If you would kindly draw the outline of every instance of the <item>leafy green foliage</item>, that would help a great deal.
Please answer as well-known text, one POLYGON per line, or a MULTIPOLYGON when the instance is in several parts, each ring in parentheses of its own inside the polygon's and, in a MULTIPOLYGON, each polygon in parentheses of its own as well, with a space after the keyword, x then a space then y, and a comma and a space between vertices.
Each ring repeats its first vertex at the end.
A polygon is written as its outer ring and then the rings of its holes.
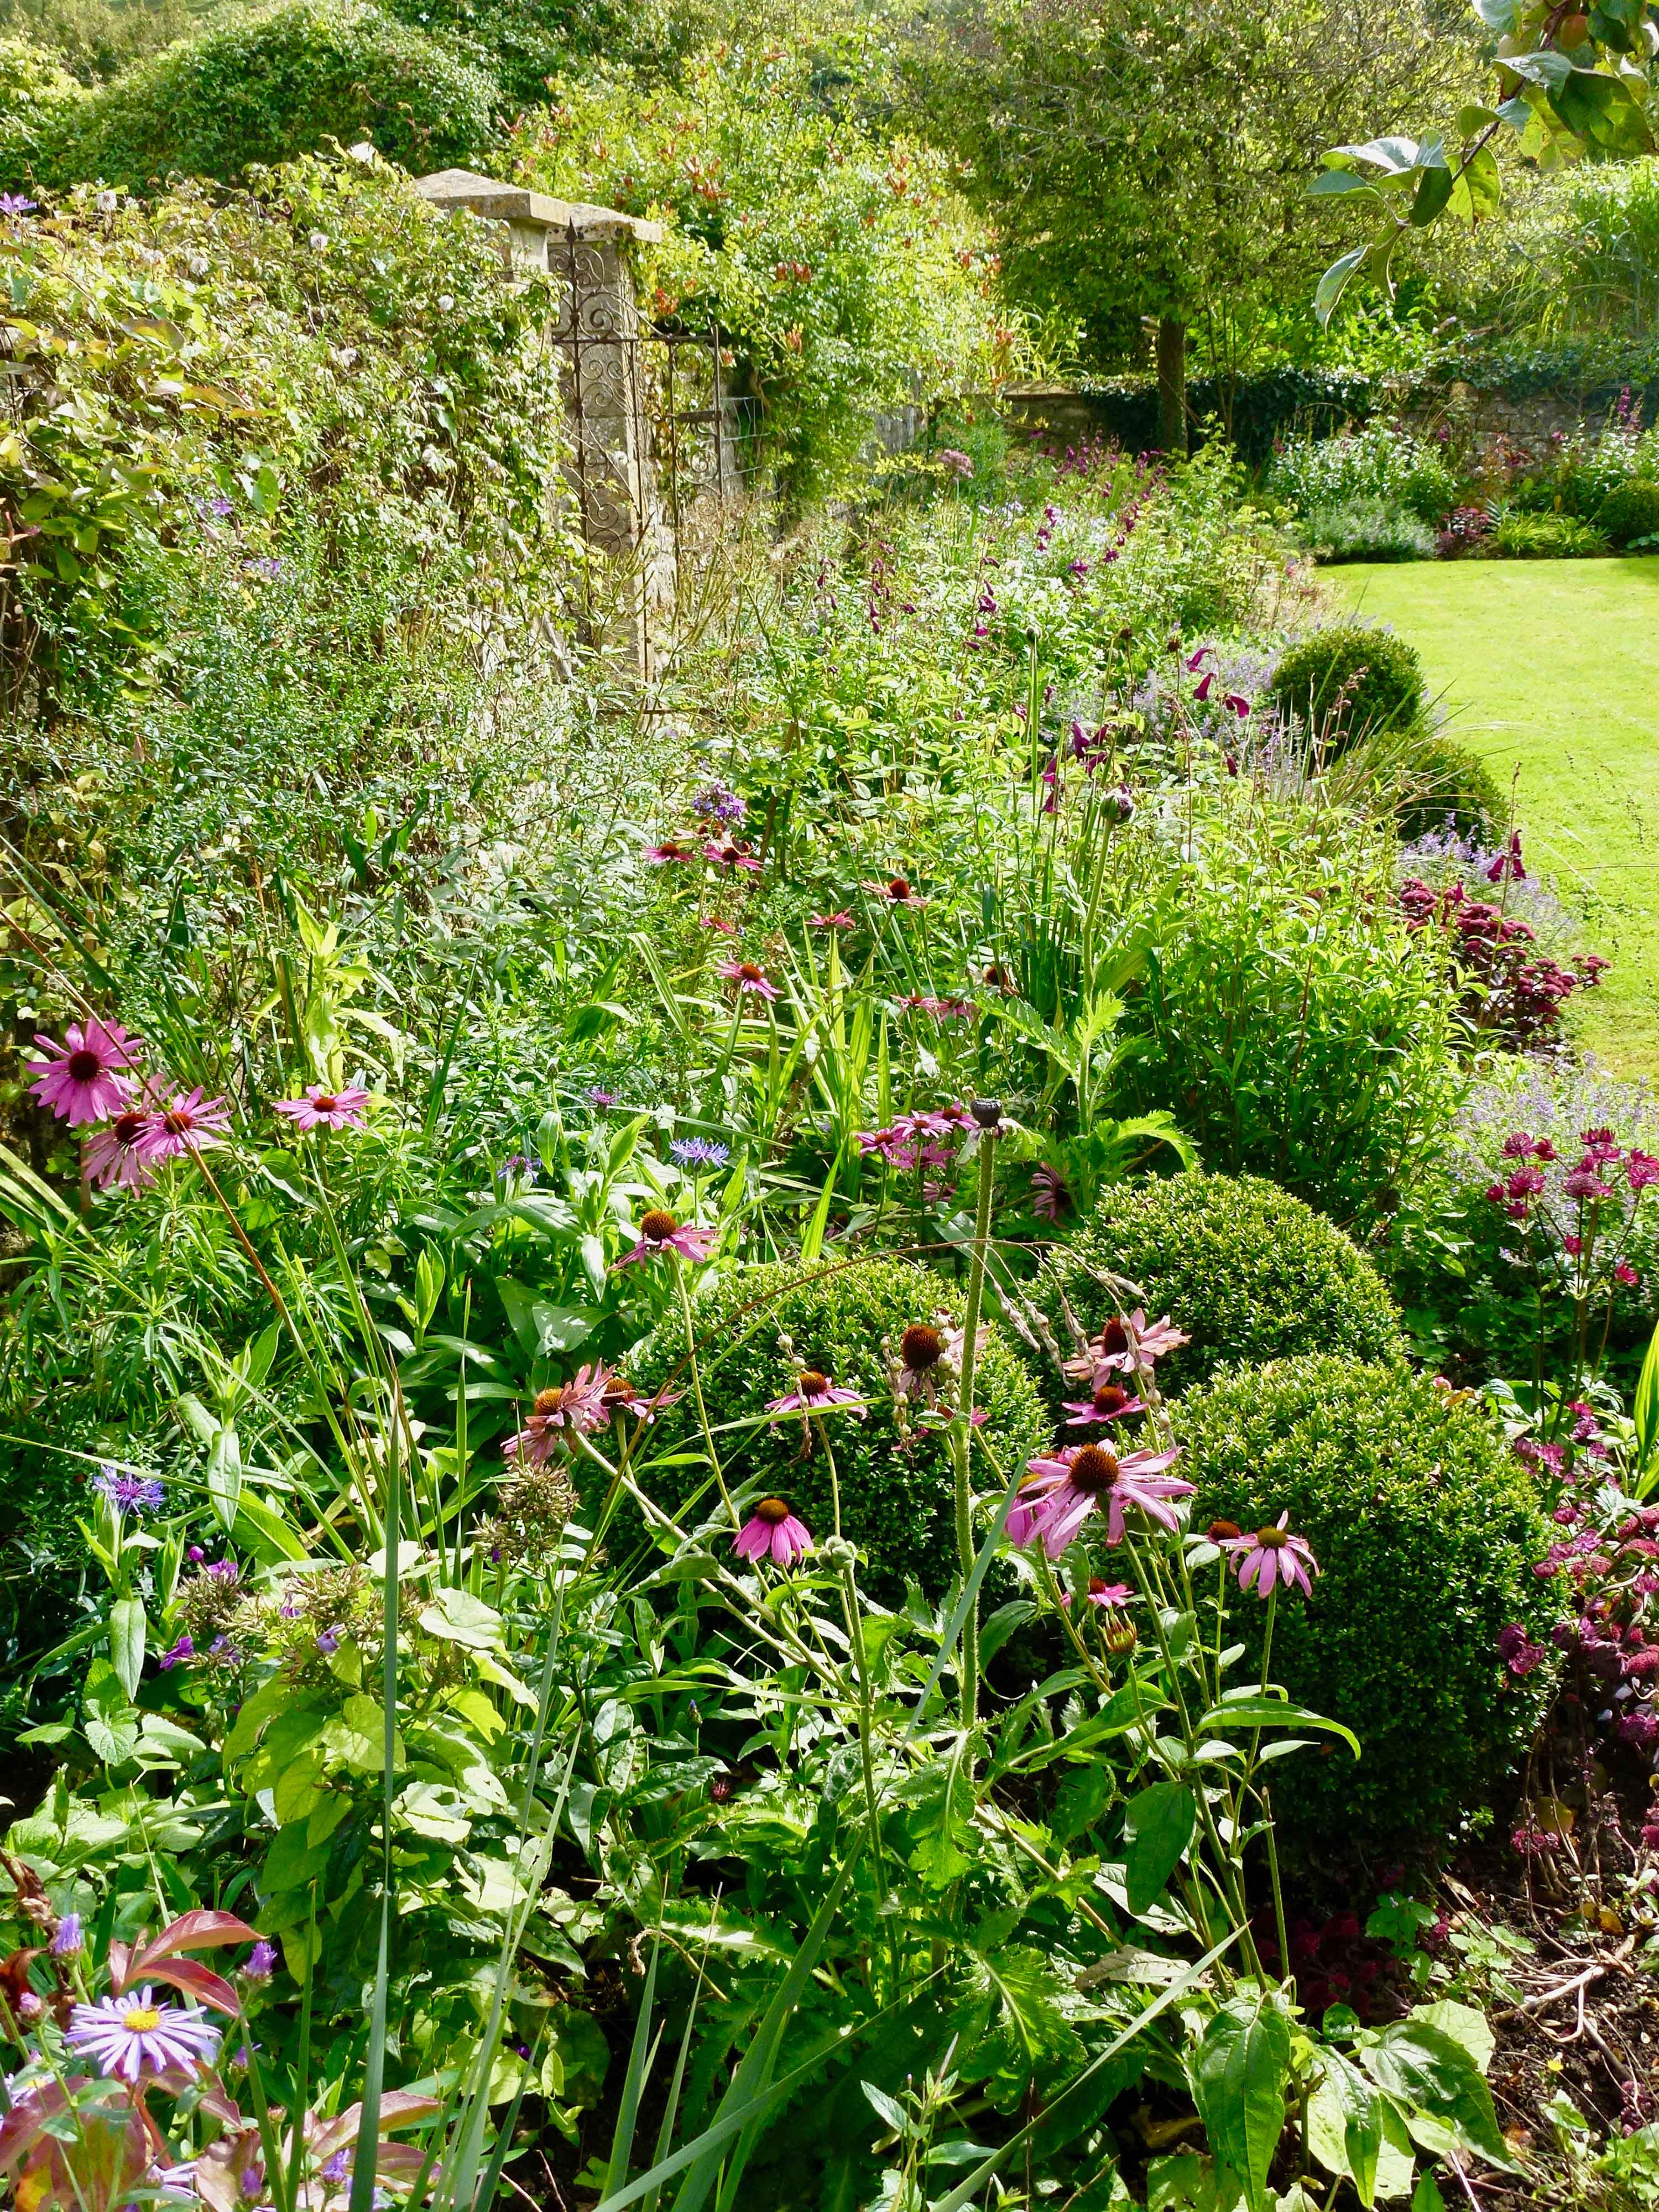
POLYGON ((1578 559, 1602 555, 1609 550, 1607 538, 1595 526, 1569 513, 1534 513, 1519 509, 1503 514, 1484 546, 1489 556, 1522 559, 1578 559))
POLYGON ((1222 1516, 1249 1529, 1285 1513, 1310 1543, 1322 1569, 1312 1601, 1279 1607, 1273 1664, 1291 1692, 1352 1726, 1364 1740, 1359 1764, 1298 1760, 1273 1785, 1275 1811, 1304 1844, 1376 1849, 1451 1835, 1503 1788, 1513 1759, 1528 1741, 1548 1684, 1507 1679, 1496 1656, 1498 1631, 1517 1620, 1542 1638, 1553 1614, 1551 1601, 1529 1570, 1548 1547, 1548 1527, 1533 1490, 1487 1415, 1401 1370, 1327 1355, 1288 1360, 1218 1379, 1178 1401, 1175 1423, 1188 1450, 1184 1471, 1198 1484, 1194 1522, 1222 1516))
POLYGON ((992 390, 1015 364, 995 297, 991 242, 953 190, 948 163, 925 146, 875 137, 848 107, 830 103, 805 53, 746 45, 707 51, 690 60, 669 90, 647 90, 635 74, 612 68, 558 81, 550 107, 524 118, 511 143, 517 175, 542 190, 666 220, 670 236, 646 261, 655 311, 698 331, 715 323, 735 356, 730 388, 757 404, 763 434, 787 491, 795 498, 843 483, 869 436, 869 416, 879 409, 992 390))
MULTIPOLYGON (((859 1391, 866 1411, 831 1413, 823 1419, 839 1481, 842 1531, 868 1556, 867 1586, 887 1602, 902 1598, 907 1577, 937 1596, 955 1569, 950 1456, 941 1438, 918 1425, 919 1402, 901 1431, 890 1373, 907 1326, 933 1323, 937 1312, 961 1320, 956 1296, 930 1271, 900 1261, 869 1259, 809 1269, 783 1262, 744 1268, 695 1302, 699 1368, 727 1480, 784 1496, 820 1541, 834 1528, 831 1477, 823 1439, 808 1437, 800 1414, 766 1421, 765 1405, 792 1392, 796 1362, 817 1369, 840 1387, 859 1391)), ((1048 1423, 1023 1364, 995 1330, 982 1352, 975 1395, 990 1416, 984 1432, 1000 1463, 1011 1467, 1046 1442, 1048 1423)), ((672 1317, 662 1324, 631 1372, 641 1387, 689 1389, 684 1332, 672 1317)), ((692 1394, 656 1421, 650 1441, 653 1457, 702 1449, 692 1394)), ((684 1474, 673 1476, 674 1495, 694 1486, 684 1474)), ((647 1474, 653 1491, 663 1490, 662 1479, 647 1474)))
POLYGON ((1457 482, 1443 455, 1431 444, 1404 430, 1377 422, 1323 438, 1297 437, 1286 441, 1277 448, 1266 475, 1267 489, 1306 516, 1361 501, 1379 502, 1385 509, 1401 509, 1424 525, 1438 522, 1456 501, 1457 482))
POLYGON ((1395 1359, 1401 1346, 1397 1316, 1380 1276, 1343 1231, 1288 1192, 1260 1177, 1185 1174, 1114 1188, 1068 1244, 1054 1251, 1037 1291, 1058 1342, 1069 1345, 1061 1300, 1091 1338, 1122 1307, 1099 1279, 1109 1272, 1138 1285, 1151 1317, 1170 1314, 1192 1340, 1159 1365, 1162 1386, 1176 1391, 1207 1379, 1218 1367, 1325 1350, 1372 1362, 1395 1359))
POLYGON ((370 137, 382 154, 413 170, 436 169, 476 158, 490 139, 497 88, 484 72, 457 59, 435 41, 359 0, 293 0, 273 12, 218 27, 166 50, 105 87, 62 107, 37 159, 35 175, 51 186, 94 179, 140 190, 172 172, 227 179, 241 177, 254 164, 271 165, 321 149, 331 137, 343 144, 370 137))
POLYGON ((1659 482, 1650 478, 1632 478, 1612 489, 1595 512, 1594 526, 1616 546, 1625 547, 1635 541, 1659 538, 1659 482))
POLYGON ((1311 504, 1304 514, 1304 533, 1320 559, 1332 563, 1350 561, 1406 561, 1431 557, 1436 549, 1435 533, 1430 526, 1404 508, 1380 499, 1357 496, 1340 501, 1311 504))
POLYGON ((1444 830, 1449 817, 1459 836, 1492 847, 1506 830, 1511 809, 1509 797, 1486 758, 1437 727, 1418 729, 1398 754, 1395 771, 1407 787, 1395 807, 1400 835, 1407 842, 1433 831, 1444 830))
POLYGON ((1272 698, 1282 714, 1293 715, 1325 752, 1337 752, 1370 736, 1407 734, 1416 726, 1425 708, 1425 685, 1421 663, 1413 647, 1391 632, 1355 623, 1328 624, 1289 647, 1279 659, 1273 678, 1272 698))

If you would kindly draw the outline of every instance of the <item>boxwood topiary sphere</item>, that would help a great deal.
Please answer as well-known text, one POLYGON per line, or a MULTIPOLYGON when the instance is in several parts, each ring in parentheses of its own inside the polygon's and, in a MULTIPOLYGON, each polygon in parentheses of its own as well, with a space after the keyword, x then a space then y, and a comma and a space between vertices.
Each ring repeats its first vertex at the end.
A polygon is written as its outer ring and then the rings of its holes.
MULTIPOLYGON (((1513 1620, 1544 1638, 1556 1609, 1530 1567, 1547 1550, 1550 1532, 1530 1480, 1512 1460, 1491 1419, 1403 1370, 1315 1356, 1220 1376, 1172 1409, 1194 1482, 1193 1526, 1222 1516, 1251 1530, 1289 1512, 1291 1528, 1307 1537, 1320 1566, 1312 1599, 1280 1598, 1270 1670, 1295 1700, 1352 1729, 1364 1749, 1357 1764, 1346 1750, 1297 1752, 1271 1770, 1273 1805, 1282 1829, 1302 1844, 1378 1850, 1435 1844, 1501 1790, 1527 1746, 1549 1692, 1547 1668, 1519 1682, 1505 1674, 1494 1648, 1500 1631, 1513 1620)), ((1265 1604, 1233 1585, 1228 1622, 1249 1648, 1232 1678, 1242 1682, 1259 1660, 1265 1604)))
POLYGON ((1061 1299, 1091 1336, 1119 1310, 1095 1271, 1111 1272, 1139 1285, 1153 1320, 1167 1313, 1192 1342, 1159 1364, 1159 1380, 1166 1392, 1178 1391, 1229 1363, 1257 1362, 1318 1349, 1378 1361, 1399 1358, 1403 1349, 1397 1314, 1379 1273, 1341 1230, 1297 1198, 1262 1178, 1192 1173, 1111 1188, 1067 1247, 1054 1250, 1037 1289, 1058 1344, 1070 1347, 1061 1299))
POLYGON ((1367 735, 1406 733, 1422 716, 1425 704, 1425 684, 1420 659, 1413 648, 1390 632, 1358 623, 1326 626, 1287 647, 1276 665, 1269 696, 1282 716, 1294 716, 1330 753, 1339 752, 1367 735))
MULTIPOLYGON (((810 1268, 778 1263, 746 1267, 720 1282, 694 1304, 702 1391, 730 1485, 758 1482, 786 1498, 820 1541, 834 1528, 830 1470, 819 1439, 803 1457, 804 1423, 799 1415, 721 1437, 721 1425, 761 1414, 769 1401, 793 1391, 794 1365, 779 1340, 790 1338, 796 1358, 869 1401, 866 1413, 833 1413, 823 1419, 839 1475, 842 1531, 867 1558, 860 1582, 883 1603, 901 1601, 909 1577, 934 1597, 945 1589, 957 1565, 951 1466, 943 1440, 911 1425, 909 1446, 902 1443, 883 1339, 897 1346, 910 1325, 931 1325, 942 1310, 961 1320, 960 1291, 927 1269, 908 1262, 872 1259, 810 1268)), ((1024 1364, 994 1327, 980 1358, 975 1401, 990 1416, 982 1433, 1006 1470, 1047 1443, 1052 1428, 1024 1364)), ((653 1389, 672 1373, 676 1388, 687 1387, 684 1330, 676 1316, 660 1326, 629 1371, 640 1386, 653 1389)), ((650 1440, 653 1455, 702 1449, 696 1402, 688 1394, 658 1421, 650 1440)), ((668 1506, 700 1477, 685 1468, 659 1474, 647 1468, 641 1486, 668 1506)))
POLYGON ((1659 538, 1659 482, 1634 477, 1615 487, 1602 501, 1594 517, 1596 527, 1616 545, 1624 546, 1640 539, 1659 538))

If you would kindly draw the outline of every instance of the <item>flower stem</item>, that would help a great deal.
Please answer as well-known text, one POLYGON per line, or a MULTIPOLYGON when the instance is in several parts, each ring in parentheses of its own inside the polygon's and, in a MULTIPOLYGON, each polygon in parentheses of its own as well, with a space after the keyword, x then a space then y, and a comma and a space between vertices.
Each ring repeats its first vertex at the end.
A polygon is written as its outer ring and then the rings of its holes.
MULTIPOLYGON (((966 1292, 958 1407, 950 1431, 954 1464, 955 1522, 960 1568, 965 1587, 974 1565, 971 1504, 970 1459, 978 1334, 992 1216, 996 1137, 992 1130, 982 1130, 979 1140, 979 1176, 975 1238, 966 1292)), ((964 1726, 972 1727, 977 1717, 979 1662, 978 1611, 976 1597, 963 1620, 961 1709, 964 1726)))
POLYGON ((715 1480, 734 1528, 742 1525, 728 1491, 705 1406, 696 1348, 695 1328, 684 1274, 678 1253, 670 1255, 687 1337, 687 1352, 701 1427, 715 1480))

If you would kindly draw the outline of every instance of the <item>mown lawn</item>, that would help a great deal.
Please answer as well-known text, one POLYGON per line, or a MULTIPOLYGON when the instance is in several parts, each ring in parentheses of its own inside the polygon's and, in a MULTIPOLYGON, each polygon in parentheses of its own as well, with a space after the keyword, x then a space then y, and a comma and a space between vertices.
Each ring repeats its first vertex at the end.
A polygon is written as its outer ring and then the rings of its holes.
POLYGON ((1577 1034, 1605 1060, 1625 1073, 1659 1073, 1659 557, 1608 560, 1358 565, 1329 570, 1328 581, 1350 605, 1393 627, 1417 647, 1454 733, 1486 756, 1505 776, 1519 769, 1519 809, 1528 864, 1547 873, 1586 915, 1589 946, 1614 961, 1598 994, 1583 1000, 1577 1034))

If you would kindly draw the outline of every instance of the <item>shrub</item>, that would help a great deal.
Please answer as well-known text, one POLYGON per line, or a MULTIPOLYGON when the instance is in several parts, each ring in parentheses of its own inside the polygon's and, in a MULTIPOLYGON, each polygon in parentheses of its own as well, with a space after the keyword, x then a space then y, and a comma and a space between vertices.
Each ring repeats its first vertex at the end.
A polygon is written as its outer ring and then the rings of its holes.
POLYGON ((0 189, 14 191, 27 185, 33 173, 44 140, 49 140, 61 126, 61 118, 81 97, 80 88, 52 53, 19 37, 0 37, 0 189))
POLYGON ((1044 1309, 1062 1348, 1068 1342, 1061 1298, 1091 1336, 1120 1309, 1098 1277, 1108 1270, 1136 1283, 1153 1318, 1168 1312, 1192 1340, 1159 1369, 1167 1388, 1176 1390, 1208 1378, 1218 1367, 1322 1350, 1374 1361, 1397 1357, 1402 1343, 1395 1310, 1377 1272, 1344 1232, 1295 1196, 1261 1177, 1191 1174, 1112 1188, 1067 1247, 1054 1253, 1042 1280, 1044 1309))
POLYGON ((174 171, 228 180, 255 164, 273 165, 317 149, 331 137, 345 143, 368 136, 384 155, 414 170, 430 170, 472 158, 489 142, 496 88, 486 74, 455 59, 433 40, 357 0, 293 0, 291 4, 176 45, 66 109, 40 170, 47 183, 100 180, 137 187, 174 171))
POLYGON ((1566 513, 1533 514, 1512 511, 1503 516, 1485 544, 1485 550, 1494 556, 1513 558, 1572 558, 1596 556, 1608 552, 1607 540, 1594 526, 1566 513))
POLYGON ((1623 548, 1634 541, 1659 538, 1659 482, 1634 477, 1615 488, 1601 503, 1595 517, 1595 526, 1615 544, 1623 548))
POLYGON ((1408 842, 1445 829, 1449 818, 1460 836, 1491 844, 1507 826, 1510 810, 1508 797, 1488 763, 1474 751, 1438 731, 1425 730, 1413 737, 1398 764, 1411 783, 1396 810, 1400 836, 1408 842))
POLYGON ((1321 559, 1330 563, 1359 561, 1400 562, 1432 557, 1436 549, 1435 530, 1403 507, 1382 498, 1358 497, 1310 507, 1304 520, 1304 535, 1321 559))
POLYGON ((1412 434, 1375 422, 1363 428, 1322 439, 1297 438, 1286 441, 1274 456, 1267 475, 1267 489, 1307 516, 1319 508, 1358 500, 1376 501, 1402 510, 1425 524, 1437 520, 1455 504, 1458 483, 1439 452, 1412 434))
POLYGON ((1353 623, 1328 625, 1291 644, 1279 658, 1268 696, 1282 714, 1296 716, 1328 750, 1340 750, 1364 736, 1407 731, 1422 716, 1425 703, 1425 684, 1420 660, 1413 648, 1389 631, 1353 623))
MULTIPOLYGON (((883 1340, 896 1346, 906 1328, 948 1310, 959 1321, 959 1298, 939 1276, 913 1263, 875 1259, 807 1270, 784 1263, 748 1267, 721 1282, 694 1306, 702 1386, 730 1484, 757 1482, 787 1497, 820 1541, 834 1528, 830 1473, 820 1443, 805 1457, 799 1417, 721 1437, 722 1425, 752 1419, 792 1388, 793 1366, 778 1340, 787 1336, 798 1356, 869 1401, 867 1413, 830 1415, 827 1422, 839 1480, 842 1530, 868 1557, 863 1583, 884 1602, 901 1600, 908 1577, 937 1597, 957 1567, 951 1463, 940 1437, 910 1425, 908 1444, 901 1440, 883 1340)), ((975 1400, 990 1415, 984 1432, 1000 1464, 1009 1468, 1044 1443, 1051 1431, 1036 1389, 1018 1357, 994 1328, 981 1358, 975 1400)), ((633 1367, 633 1379, 650 1389, 677 1370, 676 1388, 686 1383, 684 1331, 676 1317, 660 1327, 633 1367)), ((659 1419, 652 1439, 654 1454, 702 1449, 694 1397, 690 1394, 659 1419)), ((685 1486, 684 1474, 654 1475, 647 1468, 642 1480, 665 1504, 685 1486)))
MULTIPOLYGON (((1306 1843, 1381 1850, 1447 1838, 1504 1784, 1548 1696, 1548 1669, 1522 1683, 1505 1677, 1494 1650, 1500 1630, 1515 1620, 1542 1638, 1553 1616, 1550 1598, 1529 1570, 1548 1547, 1548 1528, 1528 1480, 1507 1455, 1492 1420, 1407 1371, 1330 1356, 1297 1359, 1220 1377, 1175 1407, 1176 1427, 1187 1446, 1195 1527, 1219 1516, 1251 1528, 1289 1511, 1291 1525, 1308 1537, 1322 1569, 1311 1602, 1279 1605, 1271 1669, 1292 1698, 1353 1729, 1364 1748, 1358 1765, 1345 1752, 1288 1759, 1274 1782, 1274 1807, 1285 1830, 1306 1843)), ((1244 1615, 1256 1631, 1237 1679, 1259 1662, 1261 1608, 1244 1615)))

